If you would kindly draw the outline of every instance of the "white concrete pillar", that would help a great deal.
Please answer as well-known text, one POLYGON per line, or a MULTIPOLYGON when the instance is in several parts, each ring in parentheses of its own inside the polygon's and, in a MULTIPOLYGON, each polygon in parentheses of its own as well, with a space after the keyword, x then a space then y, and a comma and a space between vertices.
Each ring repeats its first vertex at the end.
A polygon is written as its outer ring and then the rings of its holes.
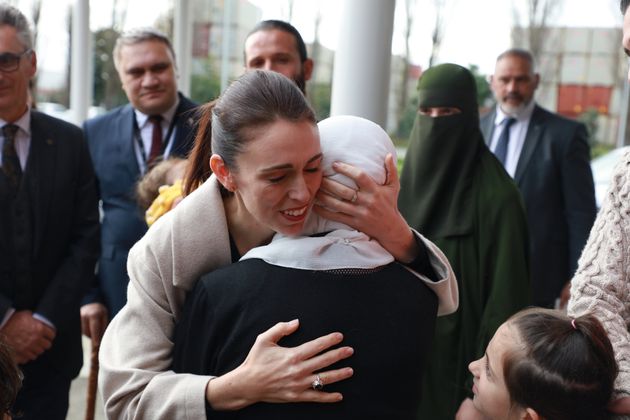
POLYGON ((386 128, 391 56, 391 46, 396 0, 342 0, 342 6, 338 46, 335 55, 331 103, 331 115, 355 115, 369 119, 386 128))
POLYGON ((75 124, 80 125, 87 118, 89 106, 91 105, 92 91, 92 87, 90 83, 90 67, 89 63, 92 59, 92 55, 90 50, 91 40, 91 35, 89 25, 89 0, 75 0, 73 5, 71 43, 71 51, 70 104, 72 119, 75 124))
POLYGON ((178 89, 187 97, 190 93, 191 66, 192 52, 192 31, 193 23, 191 17, 192 2, 189 0, 179 0, 174 2, 174 33, 173 46, 175 51, 178 69, 178 89))

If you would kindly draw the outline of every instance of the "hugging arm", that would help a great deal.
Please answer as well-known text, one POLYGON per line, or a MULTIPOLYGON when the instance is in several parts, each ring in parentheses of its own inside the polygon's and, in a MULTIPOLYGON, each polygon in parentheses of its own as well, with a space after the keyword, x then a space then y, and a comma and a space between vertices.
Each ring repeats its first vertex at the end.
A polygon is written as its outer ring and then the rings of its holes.
MULTIPOLYGON (((245 362, 234 370, 211 381, 212 376, 183 373, 176 373, 171 370, 175 320, 169 308, 169 299, 175 297, 164 292, 160 277, 144 268, 144 274, 151 276, 152 287, 143 288, 131 283, 128 292, 128 303, 111 322, 102 343, 100 355, 102 374, 99 379, 108 417, 120 419, 197 419, 205 417, 206 401, 216 410, 236 410, 258 401, 279 402, 311 401, 316 402, 334 402, 340 400, 339 395, 312 391, 307 386, 312 380, 312 372, 350 356, 353 351, 346 346, 319 354, 342 340, 341 334, 335 333, 313 340, 295 348, 284 348, 276 344, 282 337, 295 331, 299 323, 281 323, 260 335, 245 362), (299 384, 302 392, 295 392, 299 384)), ((347 368, 329 372, 331 383, 352 376, 352 370, 347 368)))
POLYGON ((172 339, 175 321, 173 313, 178 301, 183 302, 185 292, 166 283, 152 264, 156 257, 148 246, 137 246, 130 251, 128 267, 130 278, 127 303, 111 321, 103 337, 99 354, 100 363, 99 388, 103 397, 107 418, 118 419, 197 419, 205 417, 205 388, 211 377, 186 374, 175 374, 170 370, 173 344, 172 339))
MULTIPOLYGON (((281 322, 259 335, 244 361, 233 370, 215 378, 207 384, 206 395, 210 410, 237 410, 257 402, 339 402, 342 398, 341 394, 312 390, 311 385, 317 371, 327 385, 352 376, 352 369, 345 368, 323 371, 330 364, 352 355, 353 351, 349 346, 325 351, 330 346, 340 343, 343 337, 340 333, 333 333, 293 348, 285 348, 278 345, 278 341, 298 328, 299 320, 281 322)), ((201 374, 217 371, 220 354, 225 351, 225 331, 232 322, 232 317, 223 318, 214 310, 219 307, 201 281, 194 291, 188 296, 183 314, 176 328, 173 367, 174 371, 201 374)))
MULTIPOLYGON (((246 368, 236 373, 261 372, 274 376, 260 383, 239 383, 250 378, 246 375, 226 375, 210 382, 213 376, 177 373, 171 370, 175 321, 181 317, 186 291, 192 289, 199 275, 230 263, 226 225, 219 217, 223 211, 218 191, 210 181, 186 199, 177 209, 161 218, 130 251, 128 265, 129 280, 127 305, 113 318, 101 342, 99 386, 108 418, 123 419, 194 419, 205 418, 206 400, 218 408, 237 408, 245 400, 249 401, 263 395, 266 400, 287 402, 296 400, 289 388, 276 385, 287 372, 295 369, 325 366, 347 357, 347 353, 334 351, 323 353, 333 357, 322 360, 311 356, 339 343, 340 337, 334 334, 316 339, 294 349, 283 348, 274 344, 281 336, 290 334, 298 326, 282 323, 265 332, 252 348, 246 368), (182 233, 182 224, 189 226, 193 222, 195 227, 180 238, 172 235, 182 233), (186 255, 186 265, 178 265, 178 255, 186 255), (255 388, 253 395, 244 395, 250 392, 247 386, 255 388), (212 223, 197 223, 205 219, 212 223), (176 211, 178 224, 174 227, 176 211)), ((320 401, 324 394, 302 398, 309 401, 320 401)))

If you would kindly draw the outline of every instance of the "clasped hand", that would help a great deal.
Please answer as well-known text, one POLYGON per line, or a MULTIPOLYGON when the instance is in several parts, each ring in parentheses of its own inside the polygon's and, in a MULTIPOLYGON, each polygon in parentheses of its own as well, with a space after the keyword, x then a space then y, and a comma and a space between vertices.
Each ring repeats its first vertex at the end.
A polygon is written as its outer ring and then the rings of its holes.
POLYGON ((9 319, 1 331, 4 335, 7 345, 12 349, 14 358, 17 364, 23 364, 36 359, 45 351, 50 348, 55 337, 56 333, 54 329, 40 321, 34 318, 32 312, 27 310, 16 311, 9 319))

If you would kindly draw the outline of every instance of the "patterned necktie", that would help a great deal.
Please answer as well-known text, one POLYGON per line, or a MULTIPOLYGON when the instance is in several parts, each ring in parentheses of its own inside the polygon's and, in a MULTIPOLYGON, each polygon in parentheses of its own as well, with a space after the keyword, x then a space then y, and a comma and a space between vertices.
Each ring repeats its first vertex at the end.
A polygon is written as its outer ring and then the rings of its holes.
POLYGON ((151 167, 154 162, 162 153, 162 128, 161 124, 163 117, 160 115, 153 115, 149 117, 149 121, 153 125, 152 132, 152 140, 151 147, 148 160, 147 161, 147 167, 151 167))
POLYGON ((500 162, 505 166, 507 153, 508 144, 510 139, 510 128, 513 123, 517 120, 511 117, 504 120, 504 127, 502 132, 497 143, 494 153, 500 162))
POLYGON ((17 152, 15 146, 15 137, 18 130, 18 126, 13 124, 6 124, 2 129, 4 140, 2 151, 2 169, 14 191, 18 190, 22 175, 22 170, 17 152))

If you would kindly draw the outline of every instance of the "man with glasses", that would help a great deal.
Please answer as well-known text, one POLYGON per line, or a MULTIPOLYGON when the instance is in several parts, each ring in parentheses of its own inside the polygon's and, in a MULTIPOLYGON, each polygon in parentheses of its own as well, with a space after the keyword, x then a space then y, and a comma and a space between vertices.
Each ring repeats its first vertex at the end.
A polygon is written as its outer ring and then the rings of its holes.
POLYGON ((79 373, 82 361, 79 303, 93 274, 99 247, 98 202, 94 175, 87 147, 79 128, 31 109, 29 102, 29 82, 36 72, 37 60, 32 44, 32 35, 27 20, 19 10, 5 4, 0 4, 0 312, 0 332, 24 374, 24 383, 14 406, 14 412, 22 414, 21 419, 64 419, 68 409, 68 398, 71 381, 79 373))

